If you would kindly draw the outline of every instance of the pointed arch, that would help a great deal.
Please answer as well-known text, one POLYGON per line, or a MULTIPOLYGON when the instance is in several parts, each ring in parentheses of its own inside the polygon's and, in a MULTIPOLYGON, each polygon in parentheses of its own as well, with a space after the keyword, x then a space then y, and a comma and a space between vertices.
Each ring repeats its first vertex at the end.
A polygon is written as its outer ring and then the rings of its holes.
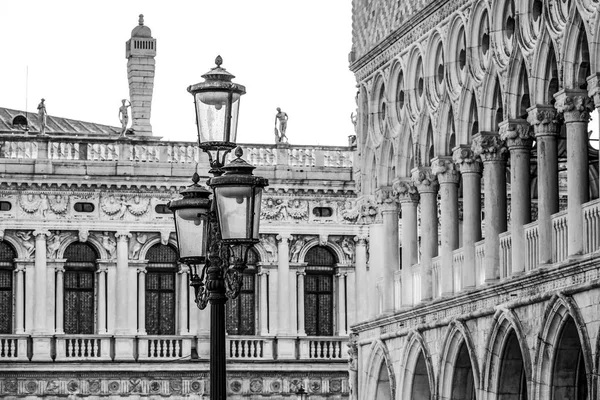
POLYGON ((457 130, 458 136, 457 141, 457 145, 462 144, 470 145, 472 136, 480 130, 479 125, 479 109, 473 88, 468 84, 463 90, 460 96, 459 105, 459 110, 457 116, 458 123, 457 130))
POLYGON ((583 21, 577 7, 572 7, 571 14, 566 26, 562 47, 564 51, 562 62, 563 68, 563 82, 565 88, 583 89, 587 88, 587 77, 592 74, 590 72, 589 36, 586 30, 586 26, 583 21))
POLYGON ((433 131, 432 122, 429 113, 425 108, 421 113, 416 125, 416 134, 415 132, 416 139, 413 144, 415 149, 415 166, 423 165, 428 167, 429 163, 429 141, 433 136, 433 131))
POLYGON ((529 351, 526 344, 526 339, 521 325, 516 315, 512 310, 502 309, 498 309, 494 315, 491 328, 486 343, 487 352, 484 358, 483 371, 483 378, 481 390, 488 394, 486 400, 495 400, 499 398, 498 393, 503 377, 504 352, 508 349, 515 350, 515 346, 519 349, 522 361, 522 367, 527 394, 527 398, 531 398, 532 390, 532 365, 529 351))
POLYGON ((380 157, 379 156, 380 161, 378 169, 378 181, 380 185, 385 186, 391 186, 393 181, 396 176, 396 170, 395 153, 392 140, 386 140, 381 148, 380 157))
POLYGON ((399 138, 399 150, 397 156, 398 163, 397 174, 398 177, 410 177, 412 168, 414 168, 415 164, 414 157, 414 145, 412 131, 408 126, 405 134, 399 138))
POLYGON ((502 115, 503 120, 505 113, 503 108, 504 100, 504 95, 502 85, 501 87, 499 76, 496 71, 495 67, 491 67, 482 84, 482 95, 480 107, 480 120, 478 126, 480 131, 489 131, 496 132, 497 128, 498 114, 502 115))
POLYGON ((530 94, 532 104, 554 104, 555 100, 553 96, 558 91, 562 81, 562 77, 559 72, 557 61, 557 57, 556 48, 550 35, 547 29, 544 29, 543 33, 534 52, 532 65, 530 94))
POLYGON ((429 397, 422 398, 435 398, 435 381, 433 367, 431 357, 425 341, 421 333, 412 330, 407 337, 400 365, 404 366, 400 379, 401 398, 406 399, 413 399, 413 389, 415 386, 415 377, 418 381, 416 382, 422 393, 423 386, 427 385, 429 390, 429 397), (427 376, 422 376, 425 372, 427 376))
POLYGON ((441 102, 439 117, 439 120, 437 124, 438 128, 437 135, 434 136, 434 145, 437 150, 438 155, 443 156, 448 155, 452 155, 452 149, 457 145, 456 126, 454 112, 451 102, 446 96, 445 100, 441 102))
MULTIPOLYGON (((471 335, 467 326, 462 321, 454 320, 449 324, 447 332, 441 352, 438 376, 438 392, 440 400, 449 400, 454 399, 453 394, 455 390, 456 376, 460 372, 459 359, 464 363, 464 351, 466 351, 470 365, 474 393, 478 393, 480 385, 480 377, 479 366, 475 347, 471 335)), ((463 377, 468 379, 468 375, 463 377)))
POLYGON ((529 76, 525 61, 519 50, 511 60, 507 76, 508 78, 506 93, 506 114, 508 118, 514 118, 527 119, 527 109, 531 106, 530 83, 529 76))
MULTIPOLYGON (((577 305, 573 298, 559 294, 553 296, 546 307, 543 320, 543 325, 537 342, 536 357, 536 372, 535 381, 539 383, 536 386, 536 399, 550 399, 552 394, 553 376, 554 365, 559 353, 558 347, 560 343, 564 330, 570 319, 574 322, 577 332, 585 369, 588 376, 593 372, 593 364, 591 346, 586 325, 577 305)), ((589 394, 592 387, 592 380, 588 378, 587 385, 589 394)))
POLYGON ((369 358, 366 365, 366 371, 367 379, 364 396, 360 396, 364 400, 370 400, 377 399, 377 395, 379 379, 382 368, 386 368, 389 380, 391 399, 395 399, 396 388, 395 381, 395 374, 389 351, 385 343, 380 340, 376 340, 372 344, 369 350, 369 358))

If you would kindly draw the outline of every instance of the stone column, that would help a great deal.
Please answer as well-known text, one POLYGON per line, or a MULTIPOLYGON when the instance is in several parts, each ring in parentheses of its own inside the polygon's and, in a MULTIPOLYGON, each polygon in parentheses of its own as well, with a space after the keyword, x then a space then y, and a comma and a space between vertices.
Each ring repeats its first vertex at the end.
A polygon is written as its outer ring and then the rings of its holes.
POLYGON ((117 287, 115 292, 116 302, 116 320, 115 335, 129 335, 133 333, 130 329, 128 322, 131 306, 128 302, 129 272, 128 253, 128 242, 131 235, 128 231, 118 231, 115 235, 117 242, 116 254, 117 262, 116 285, 117 287))
POLYGON ((401 303, 403 308, 411 307, 413 304, 412 281, 412 266, 418 263, 418 230, 417 226, 418 222, 417 212, 418 204, 420 198, 417 190, 412 181, 405 179, 394 182, 394 188, 398 195, 398 200, 401 206, 401 215, 402 233, 401 237, 402 253, 401 267, 402 271, 401 275, 402 281, 402 299, 401 303))
POLYGON ((512 265, 511 275, 518 276, 525 272, 527 256, 527 246, 524 231, 524 225, 528 224, 531 220, 530 164, 530 153, 532 145, 533 137, 529 124, 524 120, 517 119, 505 121, 500 124, 500 136, 505 142, 510 153, 511 183, 511 231, 512 265))
POLYGON ((259 335, 263 336, 267 336, 269 334, 268 319, 268 285, 269 271, 261 266, 258 274, 260 281, 260 293, 259 320, 260 324, 259 335))
POLYGON ((476 272, 475 243, 482 239, 481 224, 481 180, 482 166, 480 161, 473 152, 470 146, 466 145, 461 145, 453 148, 453 159, 461 173, 463 197, 463 254, 464 258, 462 274, 462 289, 472 288, 476 286, 476 272))
POLYGON ((180 297, 179 306, 179 335, 189 335, 190 333, 188 323, 188 315, 189 311, 188 307, 189 303, 189 280, 188 276, 189 272, 189 266, 181 264, 178 273, 180 281, 179 288, 180 288, 179 293, 180 297))
POLYGON ((297 271, 297 291, 298 325, 298 336, 306 336, 305 327, 305 291, 304 278, 306 274, 303 267, 302 270, 297 271))
POLYGON ((432 299, 432 259, 438 255, 438 228, 437 205, 437 194, 439 187, 437 177, 433 175, 429 167, 419 167, 412 170, 412 179, 420 195, 421 203, 421 261, 420 265, 421 277, 421 299, 426 301, 432 299))
POLYGON ((145 324, 145 282, 146 268, 141 267, 137 269, 138 275, 138 335, 146 335, 145 324))
POLYGON ((35 239, 35 294, 34 299, 35 303, 34 307, 33 334, 47 334, 48 330, 46 306, 47 302, 47 262, 46 237, 52 234, 46 230, 37 230, 33 232, 35 239))
POLYGON ((346 302, 346 278, 347 274, 342 270, 338 269, 337 273, 335 275, 337 279, 338 295, 338 332, 337 331, 338 336, 347 336, 346 321, 346 309, 347 311, 346 302))
POLYGON ((359 235, 353 238, 355 242, 356 262, 355 268, 356 272, 356 285, 354 289, 356 294, 356 321, 361 321, 367 318, 369 307, 368 308, 367 283, 367 245, 368 235, 359 235))
MULTIPOLYGON (((32 333, 35 326, 34 320, 35 306, 36 306, 34 297, 25 296, 25 333, 32 333)), ((26 260, 24 264, 25 270, 25 293, 35 293, 35 263, 30 260, 26 260)))
POLYGON ((56 266, 55 270, 56 272, 56 325, 55 334, 64 334, 64 274, 65 270, 63 266, 56 266))
POLYGON ((484 207, 485 211, 485 283, 492 283, 498 280, 500 276, 499 240, 499 234, 505 232, 507 227, 506 177, 506 156, 507 150, 504 142, 497 133, 482 132, 473 137, 472 148, 475 154, 481 157, 484 167, 485 201, 484 207))
POLYGON ((356 308, 357 294, 355 290, 356 286, 356 279, 355 270, 348 270, 346 277, 346 298, 347 302, 346 306, 347 326, 349 327, 353 325, 358 322, 356 315, 356 308))
POLYGON ((98 279, 98 292, 97 297, 98 301, 97 332, 99 334, 107 334, 106 319, 106 280, 107 270, 106 266, 100 266, 97 271, 98 279))
POLYGON ((583 217, 582 204, 589 200, 589 190, 588 141, 588 123, 590 119, 590 113, 593 109, 593 103, 585 90, 573 89, 565 89, 555 94, 557 110, 563 114, 566 126, 567 142, 567 173, 568 207, 567 227, 568 233, 568 256, 579 255, 583 253, 583 217))
POLYGON ((440 188, 441 202, 441 275, 440 283, 442 296, 446 296, 450 295, 454 292, 453 255, 453 251, 457 249, 459 244, 458 192, 459 174, 455 164, 452 161, 452 157, 438 157, 432 160, 432 172, 437 176, 440 188))
POLYGON ((383 272, 382 270, 383 283, 382 287, 383 313, 390 313, 394 311, 394 272, 400 268, 399 256, 398 223, 398 207, 392 187, 385 187, 378 189, 376 194, 378 206, 382 215, 383 223, 383 272))
POLYGON ((278 252, 279 256, 278 265, 278 318, 279 322, 278 331, 278 335, 287 336, 290 334, 290 327, 289 296, 290 292, 289 285, 289 245, 290 235, 288 234, 277 236, 278 244, 278 252))
POLYGON ((24 324, 24 298, 25 300, 24 291, 24 276, 25 266, 21 264, 17 264, 15 271, 15 283, 16 287, 15 294, 15 314, 15 334, 21 334, 25 333, 24 324))
POLYGON ((538 232, 539 240, 539 264, 552 264, 552 225, 551 216, 559 211, 558 168, 557 140, 559 129, 556 109, 550 105, 538 105, 529 109, 528 121, 533 127, 536 139, 537 167, 538 232))

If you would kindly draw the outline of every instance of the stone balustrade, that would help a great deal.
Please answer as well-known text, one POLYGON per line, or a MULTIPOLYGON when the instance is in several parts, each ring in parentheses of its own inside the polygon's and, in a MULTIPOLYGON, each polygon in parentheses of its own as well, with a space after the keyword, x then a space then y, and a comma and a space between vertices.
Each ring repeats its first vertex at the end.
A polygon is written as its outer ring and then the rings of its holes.
POLYGON ((600 249, 600 201, 597 200, 584 204, 583 208, 584 222, 584 237, 586 240, 584 250, 587 253, 591 253, 600 249))
POLYGON ((501 278, 505 278, 511 275, 512 267, 512 239, 510 230, 499 235, 500 259, 500 274, 501 278))
POLYGON ((555 262, 559 262, 564 261, 567 257, 568 252, 567 245, 568 236, 567 223, 567 210, 552 215, 552 225, 553 229, 552 236, 552 252, 553 256, 552 261, 555 262))
MULTIPOLYGON (((0 159, 67 161, 86 161, 191 164, 203 162, 202 158, 206 156, 194 143, 136 139, 117 139, 82 137, 35 137, 24 135, 0 135, 0 159)), ((264 166, 287 165, 293 167, 316 167, 349 168, 353 166, 354 151, 349 147, 254 144, 238 144, 244 151, 244 158, 250 163, 259 167, 264 166)), ((234 157, 231 152, 227 157, 230 161, 234 157)))
POLYGON ((538 223, 539 222, 535 221, 524 226, 524 231, 526 242, 526 252, 527 256, 526 263, 526 272, 535 269, 539 264, 539 236, 538 223))
POLYGON ((475 243, 476 277, 476 281, 478 285, 484 285, 486 276, 485 275, 485 241, 481 241, 475 243))
POLYGON ((458 291, 462 290, 463 284, 462 285, 463 279, 463 274, 464 256, 463 247, 453 251, 453 271, 454 291, 458 291))
MULTIPOLYGON (((56 361, 109 362, 119 358, 115 344, 116 336, 121 342, 128 341, 130 346, 138 349, 134 361, 169 361, 190 359, 192 355, 192 348, 195 343, 197 348, 208 348, 209 338, 186 335, 172 335, 128 337, 107 335, 54 335, 51 339, 51 347, 55 349, 52 359, 56 361)), ((273 361, 277 359, 278 349, 278 342, 274 337, 256 336, 228 336, 226 341, 227 357, 233 361, 247 361, 256 360, 273 361)), ((295 360, 347 360, 346 346, 348 342, 348 337, 313 337, 299 337, 295 339, 296 354, 295 360)), ((0 362, 27 361, 35 359, 36 342, 45 338, 34 335, 0 335, 0 362)), ((199 354, 198 359, 208 361, 209 354, 199 354)))
POLYGON ((437 256, 432 259, 432 286, 433 284, 432 293, 434 298, 440 298, 442 293, 441 276, 441 257, 437 256))

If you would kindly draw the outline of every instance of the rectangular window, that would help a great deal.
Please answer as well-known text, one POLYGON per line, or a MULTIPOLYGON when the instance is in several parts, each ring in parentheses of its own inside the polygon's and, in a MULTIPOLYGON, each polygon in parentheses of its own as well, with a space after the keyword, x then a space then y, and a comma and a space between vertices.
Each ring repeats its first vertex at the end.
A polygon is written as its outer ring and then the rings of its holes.
POLYGON ((229 299, 226 305, 226 328, 229 335, 255 335, 255 275, 253 272, 243 273, 243 284, 239 296, 235 299, 229 299))
POLYGON ((149 271, 146 275, 146 330, 148 335, 175 335, 175 273, 169 272, 159 272, 149 271))
POLYGON ((333 276, 330 274, 319 274, 307 273, 305 280, 305 326, 306 334, 310 336, 333 336, 333 276))
POLYGON ((66 270, 64 274, 64 331, 68 334, 94 334, 94 271, 72 270, 66 270))

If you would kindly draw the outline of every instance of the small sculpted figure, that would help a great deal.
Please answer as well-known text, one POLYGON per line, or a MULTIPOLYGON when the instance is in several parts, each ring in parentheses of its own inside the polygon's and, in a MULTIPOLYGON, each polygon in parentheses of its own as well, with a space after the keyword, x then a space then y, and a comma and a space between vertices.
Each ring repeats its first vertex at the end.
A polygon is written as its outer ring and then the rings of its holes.
POLYGON ((46 134, 47 114, 45 103, 45 99, 43 97, 37 108, 38 110, 38 121, 40 125, 40 132, 41 136, 46 134))
POLYGON ((122 130, 120 136, 124 137, 127 129, 127 125, 129 120, 128 109, 130 106, 131 108, 131 102, 127 106, 126 102, 129 102, 125 99, 122 100, 122 105, 119 109, 119 119, 121 123, 122 130))
POLYGON ((276 143, 287 143, 288 139, 286 135, 288 117, 287 113, 283 112, 278 106, 277 113, 275 117, 275 131, 274 129, 276 139, 276 143), (279 130, 277 127, 277 123, 279 120, 279 130))

